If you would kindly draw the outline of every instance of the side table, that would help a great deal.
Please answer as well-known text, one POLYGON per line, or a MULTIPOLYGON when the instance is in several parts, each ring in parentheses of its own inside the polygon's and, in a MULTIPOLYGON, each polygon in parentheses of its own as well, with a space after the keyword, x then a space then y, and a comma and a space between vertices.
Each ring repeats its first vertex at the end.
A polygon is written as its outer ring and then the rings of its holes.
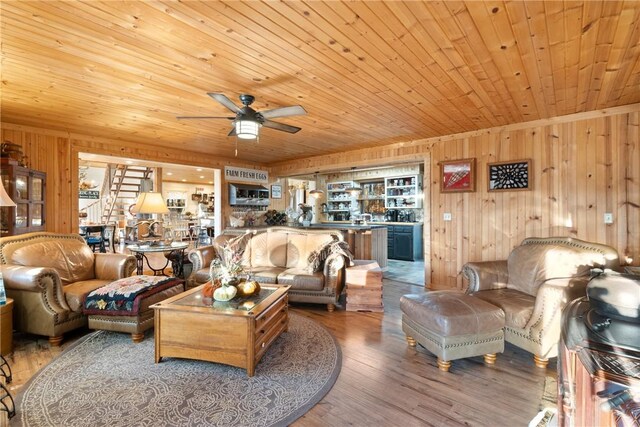
POLYGON ((149 244, 128 245, 127 249, 133 253, 136 258, 137 264, 136 274, 141 275, 143 274, 145 259, 148 268, 153 272, 153 275, 167 275, 164 271, 168 266, 171 261, 173 272, 173 276, 177 277, 182 274, 184 255, 184 251, 188 248, 189 243, 174 242, 168 245, 162 244, 153 245, 149 244), (146 253, 165 253, 166 263, 162 268, 158 269, 151 266, 147 257, 146 253))
POLYGON ((12 319, 13 303, 13 299, 7 298, 6 304, 0 306, 0 355, 4 355, 8 354, 12 352, 12 334, 13 330, 12 319))

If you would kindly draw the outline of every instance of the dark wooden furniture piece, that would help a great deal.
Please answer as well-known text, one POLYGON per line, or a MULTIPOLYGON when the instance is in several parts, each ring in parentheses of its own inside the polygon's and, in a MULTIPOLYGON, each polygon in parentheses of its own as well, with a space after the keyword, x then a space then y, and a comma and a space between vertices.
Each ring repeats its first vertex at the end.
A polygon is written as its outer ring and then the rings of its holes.
POLYGON ((562 333, 559 350, 558 405, 558 426, 640 426, 640 344, 638 340, 640 336, 640 324, 623 324, 618 320, 612 318, 607 326, 602 325, 598 326, 597 314, 592 310, 586 298, 581 298, 570 303, 563 312, 562 333), (602 327, 600 331, 593 330, 602 327), (596 325, 591 327, 586 324, 596 325))
POLYGON ((246 369, 249 377, 254 375, 256 365, 270 346, 280 334, 288 330, 288 301, 287 292, 290 286, 269 287, 263 286, 258 296, 236 299, 226 302, 212 301, 211 298, 202 298, 202 285, 151 306, 155 312, 155 360, 158 364, 163 357, 177 357, 221 363, 246 369))
POLYGON ((0 158, 0 172, 3 185, 10 198, 16 203, 17 207, 0 207, 0 237, 24 234, 28 232, 45 231, 45 197, 46 173, 20 166, 16 160, 9 158, 0 158))
POLYGON ((7 297, 6 304, 0 306, 0 355, 7 355, 13 351, 13 324, 12 320, 13 310, 13 299, 7 297))
POLYGON ((387 225, 388 252, 387 257, 393 259, 412 261, 423 259, 423 249, 422 236, 423 224, 394 225, 387 225))
POLYGON ((167 244, 146 244, 142 242, 138 245, 128 245, 127 249, 132 252, 136 259, 136 274, 140 275, 144 274, 144 262, 146 261, 148 269, 152 270, 154 276, 161 275, 167 276, 165 270, 171 262, 174 277, 181 277, 183 273, 184 254, 189 245, 188 243, 174 242, 167 244), (150 265, 149 260, 146 255, 148 253, 158 253, 160 252, 164 253, 167 260, 165 265, 159 269, 155 268, 150 265))

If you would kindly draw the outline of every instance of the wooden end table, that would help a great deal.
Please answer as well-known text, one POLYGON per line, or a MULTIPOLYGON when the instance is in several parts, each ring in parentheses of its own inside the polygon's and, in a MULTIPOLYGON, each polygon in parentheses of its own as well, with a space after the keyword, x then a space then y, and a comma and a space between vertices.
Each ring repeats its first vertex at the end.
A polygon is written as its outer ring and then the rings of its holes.
POLYGON ((7 297, 6 304, 0 306, 0 355, 4 355, 8 354, 12 352, 12 331, 13 333, 12 323, 13 299, 7 297))
POLYGON ((213 301, 209 298, 202 298, 202 285, 151 306, 155 312, 155 362, 159 363, 163 357, 175 357, 202 360, 221 363, 246 369, 248 377, 254 376, 256 365, 270 346, 280 334, 288 329, 288 286, 262 287, 259 295, 246 298, 236 298, 228 302, 213 301))

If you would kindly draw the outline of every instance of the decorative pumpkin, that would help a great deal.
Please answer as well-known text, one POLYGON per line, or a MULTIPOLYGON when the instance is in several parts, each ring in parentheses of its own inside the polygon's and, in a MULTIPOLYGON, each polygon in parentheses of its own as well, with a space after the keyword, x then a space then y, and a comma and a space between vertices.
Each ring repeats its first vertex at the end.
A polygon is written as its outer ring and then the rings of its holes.
POLYGON ((216 301, 227 301, 231 300, 235 296, 237 292, 237 288, 233 286, 222 286, 214 290, 213 297, 216 301))
POLYGON ((205 298, 212 298, 213 296, 214 289, 211 281, 207 281, 204 285, 202 289, 202 297, 205 298))
POLYGON ((254 295, 260 293, 260 287, 259 283, 254 280, 250 281, 244 281, 240 282, 237 286, 238 291, 238 295, 245 297, 254 295))

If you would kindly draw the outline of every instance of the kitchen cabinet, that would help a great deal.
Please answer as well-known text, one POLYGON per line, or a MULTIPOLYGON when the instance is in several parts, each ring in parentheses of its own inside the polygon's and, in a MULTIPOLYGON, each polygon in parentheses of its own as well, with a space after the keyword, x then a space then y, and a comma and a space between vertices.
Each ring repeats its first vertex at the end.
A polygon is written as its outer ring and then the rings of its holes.
POLYGON ((17 161, 9 158, 1 158, 1 178, 5 189, 10 198, 16 203, 16 207, 0 207, 0 231, 2 236, 10 236, 39 231, 45 231, 45 195, 46 173, 20 166, 17 161))
POLYGON ((385 211, 385 195, 384 180, 380 179, 375 181, 365 182, 361 183, 362 192, 357 200, 360 205, 360 212, 375 215, 384 215, 385 211))
POLYGON ((338 221, 343 220, 349 220, 351 209, 357 206, 356 198, 349 192, 346 189, 355 185, 352 181, 345 181, 341 182, 333 182, 327 183, 327 212, 330 220, 334 220, 338 221))
POLYGON ((406 176, 390 177, 385 179, 385 208, 390 209, 401 209, 422 208, 422 189, 421 185, 422 179, 420 175, 408 175, 406 176))
POLYGON ((423 259, 423 249, 422 236, 423 224, 409 224, 407 225, 388 225, 387 230, 388 258, 401 260, 412 261, 423 259))

